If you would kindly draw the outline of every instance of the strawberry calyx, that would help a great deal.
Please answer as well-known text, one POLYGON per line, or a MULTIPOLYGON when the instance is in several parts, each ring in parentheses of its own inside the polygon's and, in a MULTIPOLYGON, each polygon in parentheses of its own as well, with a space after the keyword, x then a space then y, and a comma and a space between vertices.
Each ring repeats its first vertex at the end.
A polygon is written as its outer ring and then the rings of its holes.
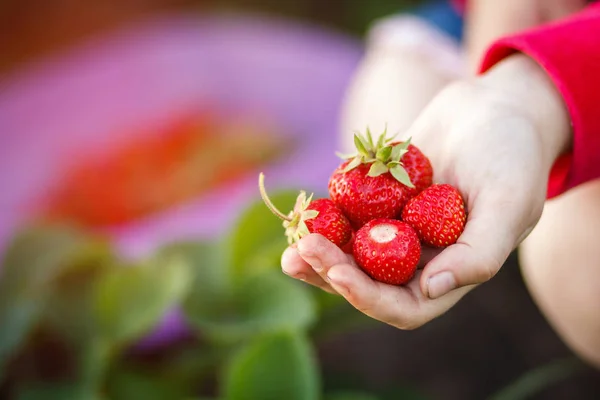
POLYGON ((367 126, 366 132, 366 136, 356 132, 354 135, 354 143, 358 153, 347 155, 337 153, 339 157, 345 160, 350 160, 341 173, 345 173, 363 164, 372 164, 367 175, 371 177, 376 177, 388 172, 399 182, 411 188, 415 187, 410 178, 401 161, 402 157, 407 153, 411 138, 399 143, 391 143, 396 135, 389 138, 387 136, 387 127, 379 137, 376 144, 370 130, 367 126))
POLYGON ((300 191, 293 209, 287 216, 279 210, 278 210, 267 195, 264 183, 264 173, 259 173, 259 189, 261 197, 267 207, 272 213, 283 221, 283 225, 288 242, 291 245, 310 233, 305 221, 314 218, 320 213, 317 210, 307 210, 312 200, 313 194, 307 197, 306 191, 300 191))

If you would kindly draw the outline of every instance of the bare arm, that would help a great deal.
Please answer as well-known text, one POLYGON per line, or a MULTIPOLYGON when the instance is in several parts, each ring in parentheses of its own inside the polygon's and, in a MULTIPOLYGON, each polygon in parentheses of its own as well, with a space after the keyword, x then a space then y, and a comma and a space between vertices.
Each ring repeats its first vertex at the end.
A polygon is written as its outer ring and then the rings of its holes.
POLYGON ((467 50, 469 70, 475 72, 486 48, 495 40, 503 36, 523 30, 570 15, 584 8, 586 0, 468 0, 468 10, 466 14, 465 33, 465 46, 467 50))

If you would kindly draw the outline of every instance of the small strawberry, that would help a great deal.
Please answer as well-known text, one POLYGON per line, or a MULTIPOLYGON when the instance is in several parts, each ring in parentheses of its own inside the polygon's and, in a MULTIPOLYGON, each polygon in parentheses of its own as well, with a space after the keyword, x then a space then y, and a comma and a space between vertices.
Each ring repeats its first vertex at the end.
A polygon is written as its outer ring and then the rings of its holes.
POLYGON ((290 245, 296 242, 309 233, 317 233, 322 235, 336 245, 341 248, 350 241, 352 234, 352 229, 350 223, 339 208, 329 199, 324 198, 320 199, 312 200, 312 195, 307 198, 305 192, 301 191, 296 201, 293 211, 286 215, 279 211, 273 204, 268 197, 264 185, 264 176, 261 172, 259 176, 259 189, 263 200, 272 213, 283 220, 283 224, 288 241, 290 245))
POLYGON ((338 205, 356 228, 373 219, 382 218, 399 218, 403 207, 409 199, 415 196, 432 183, 433 171, 430 161, 418 148, 410 143, 410 139, 404 142, 391 142, 392 138, 388 139, 385 131, 375 145, 370 132, 367 128, 367 138, 362 137, 356 133, 354 141, 359 154, 351 156, 340 156, 347 160, 340 165, 331 176, 328 186, 331 199, 338 205))
POLYGON ((406 283, 414 276, 421 253, 421 245, 415 231, 407 224, 401 221, 392 219, 377 219, 369 222, 357 231, 353 249, 353 255, 358 265, 370 276, 374 279, 381 282, 394 285, 401 285, 406 283))
POLYGON ((447 184, 437 184, 428 188, 409 201, 405 207, 402 214, 402 219, 415 229, 423 243, 429 246, 436 247, 445 247, 455 243, 463 231, 465 226, 466 218, 465 207, 463 199, 458 190, 452 186, 447 184))

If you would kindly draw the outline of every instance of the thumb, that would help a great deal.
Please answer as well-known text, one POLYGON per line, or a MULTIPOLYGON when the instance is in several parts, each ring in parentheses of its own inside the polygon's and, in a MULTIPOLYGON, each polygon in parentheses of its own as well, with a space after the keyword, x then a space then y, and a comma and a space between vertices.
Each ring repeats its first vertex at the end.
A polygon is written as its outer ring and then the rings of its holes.
POLYGON ((483 283, 491 279, 499 270, 506 260, 513 249, 519 235, 515 233, 514 224, 511 220, 515 213, 511 213, 511 208, 504 206, 502 212, 492 204, 480 204, 470 212, 464 231, 455 244, 446 248, 426 265, 420 279, 421 290, 425 296, 434 299, 442 296, 454 289, 465 286, 483 283))

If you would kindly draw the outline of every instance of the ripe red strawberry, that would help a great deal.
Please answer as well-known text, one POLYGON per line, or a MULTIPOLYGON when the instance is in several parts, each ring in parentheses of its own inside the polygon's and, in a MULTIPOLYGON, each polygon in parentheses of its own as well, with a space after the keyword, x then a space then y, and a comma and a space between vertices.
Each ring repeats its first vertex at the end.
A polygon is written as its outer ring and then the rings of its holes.
POLYGON ((458 190, 452 186, 447 184, 437 184, 428 188, 409 201, 405 207, 402 214, 402 219, 415 229, 423 243, 433 247, 445 247, 455 243, 463 231, 465 225, 466 217, 464 201, 458 190))
POLYGON ((415 231, 407 224, 399 220, 387 219, 377 219, 369 222, 357 231, 353 249, 354 258, 359 266, 370 276, 374 279, 381 282, 394 285, 401 285, 407 283, 414 276, 421 253, 421 245, 415 231))
POLYGON ((373 219, 382 218, 400 218, 402 209, 408 200, 413 197, 432 184, 433 169, 429 160, 418 148, 410 143, 410 139, 405 142, 390 142, 384 131, 377 144, 373 143, 371 132, 367 128, 367 139, 363 138, 359 135, 355 135, 355 144, 358 150, 358 154, 349 158, 336 169, 330 178, 328 186, 331 199, 339 206, 356 229, 373 219))
POLYGON ((264 176, 261 172, 259 176, 259 187, 262 199, 270 210, 278 217, 283 220, 283 224, 289 244, 293 244, 309 233, 317 233, 322 235, 342 249, 349 242, 352 236, 352 229, 350 223, 339 208, 329 199, 323 198, 312 201, 312 195, 307 198, 305 192, 301 191, 297 199, 293 210, 287 216, 279 211, 272 203, 268 197, 264 185, 264 176))

